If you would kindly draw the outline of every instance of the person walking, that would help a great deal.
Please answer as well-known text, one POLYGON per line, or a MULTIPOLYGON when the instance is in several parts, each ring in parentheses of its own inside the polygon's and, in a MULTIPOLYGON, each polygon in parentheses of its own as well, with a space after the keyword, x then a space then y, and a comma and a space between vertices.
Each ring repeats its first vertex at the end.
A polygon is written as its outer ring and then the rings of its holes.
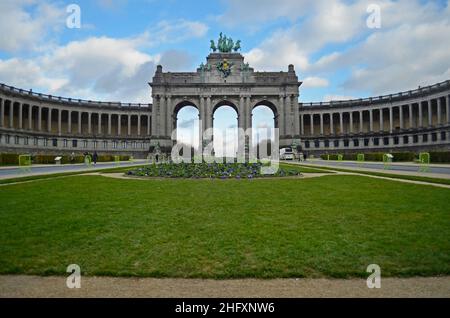
POLYGON ((93 155, 93 160, 95 166, 96 164, 98 159, 98 155, 96 151, 95 151, 93 155))

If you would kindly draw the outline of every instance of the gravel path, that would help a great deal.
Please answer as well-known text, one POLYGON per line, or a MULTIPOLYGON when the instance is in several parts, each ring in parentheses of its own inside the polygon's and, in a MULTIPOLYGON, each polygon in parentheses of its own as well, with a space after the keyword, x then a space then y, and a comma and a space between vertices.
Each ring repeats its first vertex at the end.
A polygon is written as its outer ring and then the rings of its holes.
POLYGON ((66 277, 47 277, 16 275, 2 275, 0 279, 0 297, 158 297, 225 297, 229 298, 260 297, 365 297, 441 297, 450 298, 450 276, 438 277, 388 278, 381 278, 381 289, 368 289, 365 279, 271 279, 267 280, 253 279, 220 280, 204 279, 174 279, 140 278, 86 277, 81 277, 81 289, 70 289, 66 287, 66 277))

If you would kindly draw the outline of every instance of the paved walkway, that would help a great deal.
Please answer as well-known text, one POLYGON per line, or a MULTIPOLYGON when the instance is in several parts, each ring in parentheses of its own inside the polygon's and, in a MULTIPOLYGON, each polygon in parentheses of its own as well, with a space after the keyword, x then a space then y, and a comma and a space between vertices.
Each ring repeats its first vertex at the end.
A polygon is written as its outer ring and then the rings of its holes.
POLYGON ((420 165, 413 163, 392 163, 389 165, 389 169, 383 169, 384 167, 383 163, 379 162, 365 162, 361 164, 353 161, 342 161, 314 160, 315 159, 304 162, 306 164, 318 165, 326 167, 335 167, 344 169, 361 170, 383 172, 411 175, 432 177, 439 178, 446 178, 450 179, 450 165, 438 164, 430 164, 427 172, 419 172, 420 165))
POLYGON ((93 170, 113 168, 118 167, 140 165, 145 163, 145 160, 134 160, 133 162, 127 161, 123 161, 118 164, 114 162, 97 163, 96 165, 87 166, 83 164, 52 165, 40 165, 32 166, 30 171, 22 171, 19 167, 15 166, 11 167, 0 167, 0 179, 5 179, 21 177, 27 176, 42 175, 52 174, 56 173, 75 172, 88 171, 93 170))
POLYGON ((438 277, 388 278, 381 278, 381 289, 368 289, 365 279, 256 279, 237 279, 229 280, 195 279, 124 278, 102 277, 81 277, 81 289, 70 289, 66 287, 66 277, 47 277, 16 275, 5 275, 0 277, 0 297, 197 297, 201 298, 212 297, 242 298, 247 297, 290 297, 294 298, 305 297, 441 297, 450 298, 450 276, 438 277))

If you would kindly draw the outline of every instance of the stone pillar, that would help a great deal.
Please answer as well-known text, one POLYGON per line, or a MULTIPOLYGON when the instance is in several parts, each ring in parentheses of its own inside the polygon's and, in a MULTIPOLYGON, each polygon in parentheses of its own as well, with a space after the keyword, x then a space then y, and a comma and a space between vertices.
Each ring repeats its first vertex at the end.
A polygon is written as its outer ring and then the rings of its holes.
POLYGON ((374 131, 373 126, 373 109, 370 109, 369 112, 369 128, 370 132, 373 132, 374 131))
POLYGON ((118 126, 117 135, 120 136, 121 134, 121 114, 116 115, 118 116, 118 126))
POLYGON ((446 98, 446 118, 447 124, 450 124, 450 95, 447 95, 446 98))
MULTIPOLYGON (((437 126, 440 126, 442 122, 441 120, 442 104, 442 100, 443 99, 439 98, 437 100, 437 126)), ((438 135, 440 135, 439 133, 438 135)))
POLYGON ((110 113, 108 113, 108 126, 107 131, 108 135, 111 135, 112 131, 112 127, 111 123, 112 119, 112 114, 110 113))
POLYGON ((312 114, 310 114, 310 135, 313 136, 314 136, 314 115, 312 114))
MULTIPOLYGON (((206 115, 205 98, 202 96, 200 96, 199 101, 199 118, 201 122, 200 128, 202 133, 206 130, 206 115)), ((239 106, 239 117, 240 115, 240 108, 239 106)), ((239 127, 239 124, 238 125, 239 127)))
POLYGON ((379 115, 380 113, 379 122, 380 127, 379 131, 381 132, 384 131, 384 126, 383 113, 383 109, 381 109, 383 108, 379 109, 379 115))
POLYGON ((102 133, 102 113, 98 113, 98 135, 101 135, 102 133))
POLYGON ((303 114, 299 116, 301 116, 301 135, 304 136, 304 116, 303 114))
POLYGON ((69 110, 68 113, 68 125, 67 132, 70 133, 71 133, 72 129, 72 123, 71 119, 72 115, 72 111, 69 110))
POLYGON ((140 112, 137 116, 137 122, 138 120, 137 127, 137 135, 140 136, 141 134, 141 117, 140 112))
POLYGON ((392 135, 393 129, 393 108, 391 107, 389 107, 389 131, 392 135))
POLYGON ((19 125, 18 129, 22 129, 23 127, 23 116, 22 118, 23 105, 21 102, 19 105, 19 125))
POLYGON ((52 130, 52 109, 49 108, 48 111, 48 124, 47 122, 48 126, 48 132, 51 132, 52 130))
POLYGON ((211 104, 211 95, 208 95, 207 98, 206 103, 207 125, 207 129, 213 128, 213 122, 211 104))
POLYGON ((419 108, 418 106, 419 115, 418 113, 419 119, 419 128, 422 128, 423 126, 423 117, 422 106, 422 102, 419 102, 418 104, 419 108))
POLYGON ((246 129, 252 128, 252 110, 250 104, 251 97, 249 96, 247 96, 245 100, 246 116, 246 129))
POLYGON ((341 112, 339 112, 340 129, 340 134, 343 135, 344 133, 343 117, 343 113, 341 112))
MULTIPOLYGON (((172 108, 171 95, 169 95, 167 96, 166 105, 166 128, 167 136, 169 136, 170 137, 174 128, 173 125, 173 120, 172 116, 173 112, 172 108)), ((206 125, 206 123, 204 119, 202 119, 203 121, 203 125, 206 125)), ((205 110, 204 113, 205 115, 205 110)))
MULTIPOLYGON (((127 116, 127 135, 130 136, 131 134, 131 116, 133 115, 129 114, 127 116)), ((162 123, 161 128, 160 135, 163 135, 164 134, 162 130, 164 128, 162 123)))
POLYGON ((363 133, 363 111, 359 111, 359 122, 360 120, 359 127, 359 132, 362 133, 363 133))
POLYGON ((58 109, 58 135, 61 135, 62 131, 62 110, 60 109, 58 109))
POLYGON ((299 110, 298 99, 298 95, 292 95, 291 100, 291 102, 294 108, 294 131, 293 135, 295 136, 299 135, 300 131, 300 125, 299 110))
POLYGON ((353 132, 353 113, 351 110, 349 113, 349 124, 350 128, 349 126, 350 134, 354 133, 353 132))
POLYGON ((28 110, 28 128, 29 130, 33 130, 32 112, 33 107, 30 103, 28 110))
POLYGON ((88 112, 88 134, 90 135, 92 134, 91 119, 92 115, 91 117, 92 113, 90 112, 88 112))
POLYGON ((149 112, 147 115, 147 135, 150 136, 151 134, 151 116, 149 112))
POLYGON ((330 134, 333 135, 334 135, 334 130, 333 113, 330 113, 330 134))
POLYGON ((242 95, 240 95, 239 102, 239 107, 238 124, 238 128, 241 128, 245 130, 245 111, 244 100, 244 96, 242 95))
POLYGON ((400 105, 399 110, 399 117, 400 125, 400 129, 404 129, 404 122, 403 109, 403 105, 400 105))
POLYGON ((0 127, 4 127, 4 119, 5 99, 2 99, 0 105, 0 127))
POLYGON ((152 136, 156 136, 157 134, 157 112, 159 100, 159 96, 154 96, 152 108, 151 119, 151 134, 152 136))
POLYGON ((324 130, 323 117, 323 113, 321 113, 319 114, 320 118, 320 135, 323 136, 324 134, 324 130))
POLYGON ((286 134, 287 128, 286 130, 285 116, 284 97, 283 95, 279 95, 279 107, 278 109, 280 110, 279 119, 279 132, 280 136, 284 136, 286 134))
POLYGON ((14 107, 14 103, 15 102, 11 101, 9 111, 9 128, 14 128, 13 126, 14 122, 13 121, 14 107))
POLYGON ((40 106, 38 106, 38 130, 41 131, 42 129, 42 107, 40 106))
MULTIPOLYGON (((165 128, 166 119, 165 117, 166 107, 165 103, 166 99, 165 96, 161 96, 160 100, 159 109, 159 136, 163 136, 166 135, 165 128)), ((131 117, 130 115, 129 118, 131 117)))
POLYGON ((413 127, 413 117, 412 104, 410 104, 408 105, 409 121, 409 129, 412 129, 413 127))
POLYGON ((78 111, 78 134, 82 134, 82 111, 78 111))
POLYGON ((427 101, 428 111, 428 127, 432 127, 432 100, 428 100, 430 101, 427 101))

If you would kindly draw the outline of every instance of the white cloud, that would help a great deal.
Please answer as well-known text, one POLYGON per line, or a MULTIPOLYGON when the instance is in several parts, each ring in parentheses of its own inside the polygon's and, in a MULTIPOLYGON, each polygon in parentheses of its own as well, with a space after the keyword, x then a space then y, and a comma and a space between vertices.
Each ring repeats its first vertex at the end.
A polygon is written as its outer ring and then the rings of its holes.
POLYGON ((325 95, 324 99, 322 100, 325 102, 333 101, 348 100, 354 99, 356 98, 352 96, 340 95, 335 95, 329 94, 331 95, 325 95))
POLYGON ((308 77, 303 80, 302 88, 309 88, 326 87, 330 84, 329 83, 327 79, 318 77, 308 77))
POLYGON ((63 28, 65 24, 65 9, 46 2, 34 0, 2 0, 0 3, 0 37, 0 50, 10 52, 16 52, 22 50, 32 51, 39 50, 41 45, 48 45, 43 42, 50 39, 47 38, 49 32, 58 30, 63 28))

